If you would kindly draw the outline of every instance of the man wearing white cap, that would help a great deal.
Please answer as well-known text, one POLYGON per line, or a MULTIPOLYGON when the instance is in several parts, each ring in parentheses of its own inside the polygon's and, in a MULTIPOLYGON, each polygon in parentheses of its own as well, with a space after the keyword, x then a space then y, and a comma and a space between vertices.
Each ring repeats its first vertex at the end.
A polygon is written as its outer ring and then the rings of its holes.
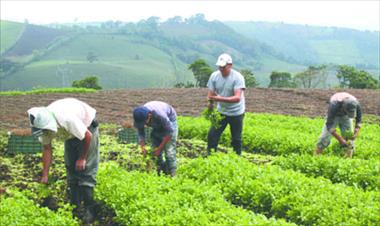
POLYGON ((208 135, 208 145, 207 147, 209 154, 212 149, 216 151, 220 137, 227 125, 230 124, 231 138, 231 144, 235 152, 239 155, 241 154, 243 121, 245 110, 245 97, 244 99, 245 82, 244 77, 237 71, 232 68, 232 59, 229 54, 223 53, 218 58, 215 66, 218 66, 218 70, 212 73, 209 79, 207 86, 209 89, 208 93, 209 109, 213 108, 213 102, 217 102, 217 110, 224 116, 218 128, 211 126, 208 135))
MULTIPOLYGON (((348 93, 344 92, 340 92, 335 94, 330 98, 328 111, 327 114, 327 119, 319 139, 317 143, 317 147, 315 153, 317 155, 321 154, 324 149, 330 144, 331 138, 332 136, 337 139, 341 146, 346 147, 348 146, 347 140, 336 132, 336 128, 338 125, 343 135, 347 133, 348 131, 353 132, 352 140, 356 139, 359 133, 361 124, 362 116, 361 107, 358 101, 355 97, 348 93), (354 131, 350 131, 352 127, 353 122, 352 121, 355 117, 355 127, 354 131)), ((353 152, 353 148, 347 151, 346 157, 352 157, 353 152)))
POLYGON ((33 135, 38 137, 44 148, 42 159, 43 163, 43 168, 41 182, 48 183, 48 178, 49 170, 52 160, 52 139, 56 137, 64 137, 65 141, 64 146, 64 157, 67 177, 70 193, 70 202, 78 208, 83 200, 86 211, 83 220, 86 224, 93 221, 95 216, 94 210, 93 189, 96 183, 96 175, 98 170, 99 156, 99 141, 98 124, 95 118, 96 114, 96 110, 85 103, 79 100, 72 98, 66 98, 55 101, 46 107, 35 107, 27 110, 30 121, 33 135))

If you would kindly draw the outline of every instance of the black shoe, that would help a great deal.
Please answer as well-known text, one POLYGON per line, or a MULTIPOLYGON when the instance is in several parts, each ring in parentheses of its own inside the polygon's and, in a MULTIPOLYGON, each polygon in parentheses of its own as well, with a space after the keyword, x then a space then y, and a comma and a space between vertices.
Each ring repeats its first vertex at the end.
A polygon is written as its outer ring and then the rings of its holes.
POLYGON ((176 175, 176 169, 171 169, 170 171, 170 175, 171 177, 175 177, 176 175))
POLYGON ((80 210, 79 212, 81 200, 80 193, 80 187, 76 184, 69 184, 70 205, 74 206, 72 213, 75 217, 80 218, 80 210))
POLYGON ((93 207, 92 206, 90 207, 85 207, 85 212, 83 218, 83 223, 86 224, 90 224, 94 222, 95 220, 95 212, 93 207))
POLYGON ((81 186, 81 195, 83 199, 85 208, 85 211, 84 215, 82 219, 85 224, 89 224, 93 222, 94 222, 96 216, 95 209, 95 202, 93 198, 93 187, 85 186, 81 186))

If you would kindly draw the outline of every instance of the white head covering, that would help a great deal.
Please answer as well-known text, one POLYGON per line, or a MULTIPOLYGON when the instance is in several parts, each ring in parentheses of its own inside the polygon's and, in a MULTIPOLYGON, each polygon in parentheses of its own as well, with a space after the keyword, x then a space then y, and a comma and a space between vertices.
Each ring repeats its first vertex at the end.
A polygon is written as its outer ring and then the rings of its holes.
POLYGON ((218 58, 217 63, 216 61, 216 66, 224 67, 225 66, 228 64, 232 64, 232 59, 230 55, 226 53, 221 54, 218 58))
POLYGON ((31 114, 34 118, 33 125, 31 122, 31 126, 40 129, 45 129, 50 130, 54 132, 57 132, 57 128, 58 126, 54 116, 52 112, 51 112, 45 107, 34 107, 30 109, 27 112, 30 117, 31 114))

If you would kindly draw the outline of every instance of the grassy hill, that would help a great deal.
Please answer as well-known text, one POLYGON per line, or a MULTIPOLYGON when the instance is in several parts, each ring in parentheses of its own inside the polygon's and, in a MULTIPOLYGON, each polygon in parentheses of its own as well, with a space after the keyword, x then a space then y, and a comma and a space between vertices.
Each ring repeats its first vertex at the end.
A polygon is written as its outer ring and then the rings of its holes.
POLYGON ((20 56, 31 55, 34 51, 42 49, 48 47, 49 44, 53 42, 61 36, 64 36, 66 32, 61 30, 54 29, 42 26, 38 26, 29 24, 25 24, 22 34, 18 39, 16 43, 7 50, 4 54, 6 56, 16 57, 20 56))
POLYGON ((326 64, 330 63, 337 64, 347 64, 355 66, 361 69, 380 70, 380 55, 379 50, 380 46, 379 39, 380 39, 379 32, 361 31, 351 29, 332 27, 322 27, 302 25, 297 25, 280 23, 258 22, 224 22, 236 31, 248 37, 254 38, 271 46, 281 53, 286 58, 299 64, 326 64))
MULTIPOLYGON (((297 36, 292 29, 287 37, 285 30, 277 37, 263 30, 252 31, 246 23, 227 25, 218 21, 206 21, 202 15, 196 15, 187 19, 172 18, 162 23, 154 17, 134 23, 111 22, 80 24, 80 26, 63 24, 51 26, 26 25, 18 23, 8 23, 8 30, 20 30, 17 32, 1 33, 8 40, 16 39, 13 44, 1 45, 1 49, 7 49, 2 56, 0 75, 0 90, 27 90, 37 87, 69 87, 74 80, 78 80, 90 75, 94 75, 98 77, 101 86, 105 89, 170 87, 179 82, 193 81, 193 75, 187 68, 194 60, 202 58, 213 68, 218 55, 224 52, 228 52, 233 56, 235 69, 248 69, 252 71, 261 86, 267 86, 269 82, 269 76, 272 71, 284 71, 295 73, 302 71, 312 62, 330 62, 342 64, 359 64, 376 72, 378 69, 375 64, 363 62, 373 62, 377 55, 373 50, 373 40, 365 39, 355 32, 351 35, 359 38, 344 39, 340 37, 341 33, 337 32, 333 33, 335 38, 326 39, 332 35, 327 34, 321 35, 324 30, 319 28, 320 35, 316 36, 313 28, 303 30, 298 27, 292 28, 305 33, 297 36), (358 42, 357 39, 370 41, 371 43, 358 42)), ((336 80, 328 79, 329 86, 336 84, 336 80)))
POLYGON ((19 23, 8 21, 0 21, 0 44, 1 42, 0 49, 0 55, 3 55, 3 53, 15 44, 23 32, 25 25, 21 23, 19 23))
POLYGON ((11 89, 29 89, 35 87, 62 87, 71 86, 72 81, 84 78, 89 75, 95 75, 99 77, 100 84, 105 88, 133 88, 156 87, 167 87, 172 86, 178 74, 178 79, 191 79, 190 71, 185 70, 186 65, 160 50, 151 46, 137 43, 132 39, 121 35, 83 34, 68 42, 45 55, 39 60, 26 65, 24 69, 4 78, 2 82, 4 87, 11 89), (91 63, 86 59, 89 52, 93 53, 97 56, 97 60, 91 63), (173 60, 182 73, 174 71, 173 60))
POLYGON ((189 21, 169 22, 161 23, 159 27, 155 21, 144 21, 134 24, 130 23, 118 25, 106 23, 100 26, 67 27, 51 28, 36 26, 24 32, 19 41, 12 47, 13 52, 8 51, 6 57, 23 62, 22 67, 14 72, 1 76, 1 90, 26 90, 37 87, 66 87, 71 85, 72 81, 84 78, 89 75, 98 75, 101 86, 106 89, 161 87, 171 87, 178 82, 193 81, 193 75, 187 68, 190 63, 199 58, 203 58, 213 67, 217 56, 223 52, 228 52, 234 56, 235 68, 240 69, 251 69, 255 74, 259 82, 264 85, 269 83, 269 75, 272 69, 296 71, 302 70, 303 66, 288 63, 272 55, 259 42, 255 42, 237 33, 222 23, 217 21, 210 22, 200 18, 196 17, 189 21), (37 34, 51 31, 43 45, 39 45, 34 41, 28 42, 28 37, 33 37, 33 30, 37 34), (87 58, 91 53, 97 60, 90 63, 87 58), (220 35, 225 32, 229 35, 220 35))

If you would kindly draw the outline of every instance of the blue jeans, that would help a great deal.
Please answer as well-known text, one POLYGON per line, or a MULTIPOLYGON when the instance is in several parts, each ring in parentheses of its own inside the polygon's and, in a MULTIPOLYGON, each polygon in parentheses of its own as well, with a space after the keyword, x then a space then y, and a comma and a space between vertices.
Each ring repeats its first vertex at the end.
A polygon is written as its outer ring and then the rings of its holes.
MULTIPOLYGON (((334 118, 334 122, 332 127, 335 128, 338 126, 342 134, 343 134, 348 131, 350 131, 353 123, 352 119, 351 119, 347 116, 337 116, 334 118)), ((332 134, 327 130, 326 123, 323 127, 322 132, 317 143, 317 147, 321 150, 322 150, 329 146, 329 145, 331 141, 332 134)))
POLYGON ((223 115, 224 117, 222 121, 221 120, 220 125, 217 129, 213 126, 210 127, 208 134, 208 141, 207 148, 209 155, 211 150, 212 149, 217 150, 217 145, 218 147, 219 140, 223 132, 228 124, 230 125, 231 139, 231 145, 236 153, 236 154, 241 155, 242 140, 242 136, 243 124, 244 114, 236 116, 229 116, 223 115))
MULTIPOLYGON (((175 120, 171 125, 174 132, 173 133, 171 138, 164 148, 161 152, 161 153, 158 157, 157 163, 159 170, 163 170, 164 172, 169 173, 176 170, 177 167, 176 162, 176 143, 178 135, 178 128, 177 123, 175 120), (163 154, 165 154, 165 159, 164 161, 163 154)), ((151 133, 152 144, 153 148, 154 148, 158 147, 161 143, 165 134, 164 132, 157 130, 153 129, 151 133)))

